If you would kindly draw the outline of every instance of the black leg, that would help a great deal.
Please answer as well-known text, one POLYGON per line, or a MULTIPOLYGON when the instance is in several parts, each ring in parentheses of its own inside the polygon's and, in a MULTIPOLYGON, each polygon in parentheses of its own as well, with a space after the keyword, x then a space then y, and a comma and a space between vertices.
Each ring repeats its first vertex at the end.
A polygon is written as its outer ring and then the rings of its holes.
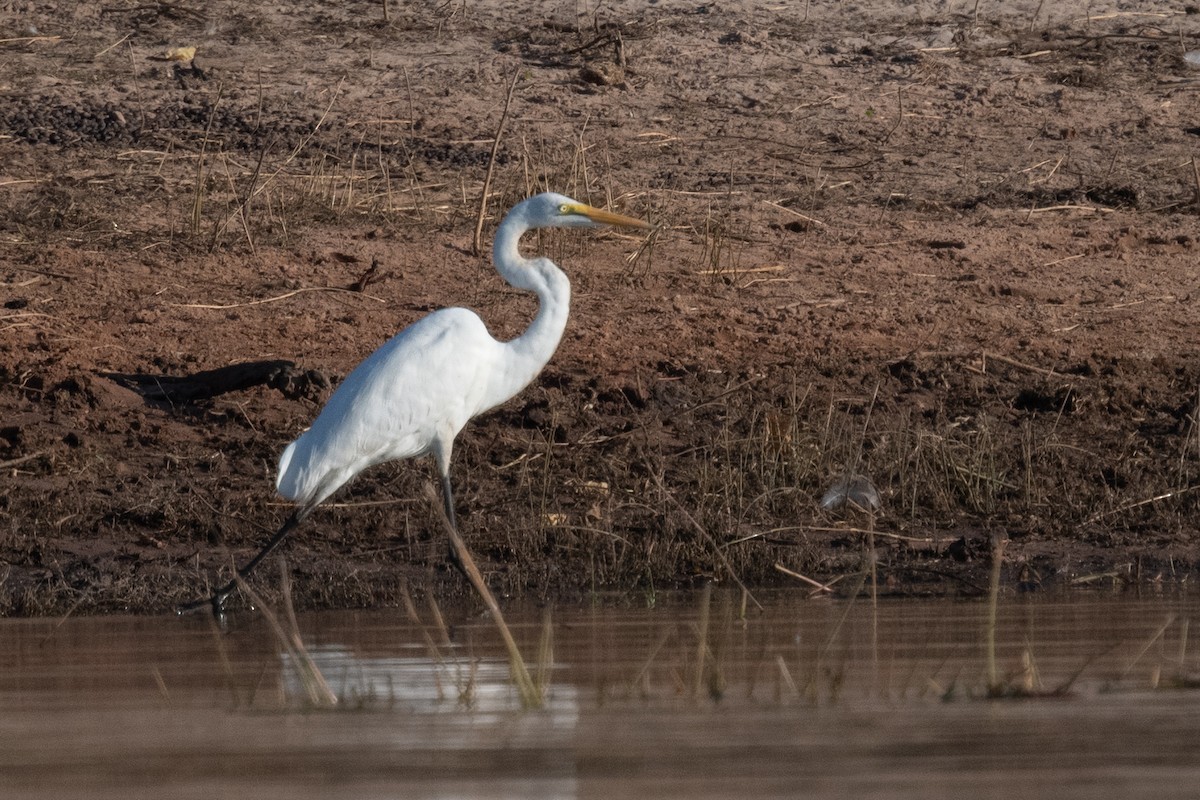
MULTIPOLYGON (((441 480, 445 515, 452 529, 457 531, 457 527, 451 483, 448 473, 442 473, 441 480)), ((457 550, 452 543, 448 543, 447 560, 460 574, 470 579, 457 550)))
MULTIPOLYGON (((279 530, 247 564, 237 571, 238 578, 245 580, 262 560, 278 547, 290 532, 298 526, 308 515, 308 509, 298 509, 292 513, 279 530)), ((207 606, 211 608, 214 616, 219 617, 223 615, 224 602, 237 586, 238 579, 234 579, 217 590, 211 597, 203 598, 178 606, 176 610, 178 614, 191 613, 207 606)))
POLYGON ((452 526, 457 530, 454 506, 453 494, 449 474, 443 472, 441 479, 443 498, 445 511, 447 518, 452 526))

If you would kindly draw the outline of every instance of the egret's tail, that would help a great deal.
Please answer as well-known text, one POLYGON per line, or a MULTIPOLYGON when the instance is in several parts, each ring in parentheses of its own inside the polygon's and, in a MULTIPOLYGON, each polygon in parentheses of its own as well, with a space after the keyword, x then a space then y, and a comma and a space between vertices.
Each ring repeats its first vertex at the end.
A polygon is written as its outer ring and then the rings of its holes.
POLYGON ((333 493, 361 468, 353 463, 348 466, 332 463, 328 453, 320 448, 320 440, 314 441, 307 432, 285 448, 279 460, 276 488, 278 494, 304 508, 310 510, 318 505, 333 493))
POLYGON ((288 445, 280 456, 276 481, 276 490, 283 497, 294 502, 299 502, 305 495, 302 485, 301 474, 302 470, 297 466, 292 468, 292 457, 296 447, 300 440, 298 439, 288 445))

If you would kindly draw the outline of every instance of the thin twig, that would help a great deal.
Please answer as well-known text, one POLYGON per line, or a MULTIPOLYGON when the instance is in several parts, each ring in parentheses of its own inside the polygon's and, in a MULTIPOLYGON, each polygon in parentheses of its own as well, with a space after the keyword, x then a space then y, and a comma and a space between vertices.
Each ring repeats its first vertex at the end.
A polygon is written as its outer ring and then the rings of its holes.
MULTIPOLYGON (((269 142, 259 151, 258 160, 249 180, 249 188, 245 195, 240 201, 235 211, 228 214, 219 224, 214 227, 209 247, 210 252, 214 250, 219 237, 223 234, 228 224, 229 219, 234 215, 239 216, 252 255, 257 255, 250 229, 247 214, 247 207, 251 199, 256 196, 254 189, 260 174, 265 157, 273 142, 269 142)), ((236 198, 236 187, 234 193, 236 198)))
POLYGON ((898 114, 896 122, 883 138, 882 143, 886 144, 902 123, 903 119, 903 111, 902 88, 897 88, 898 114))
POLYGON ((46 454, 48 451, 43 450, 13 459, 1 462, 0 463, 0 470, 9 468, 38 458, 46 454))
POLYGON ((503 132, 508 116, 512 97, 520 75, 520 69, 514 71, 513 77, 509 85, 503 109, 497 128, 484 181, 479 210, 472 245, 474 255, 479 256, 482 252, 482 231, 487 209, 487 204, 496 160, 503 132))
POLYGON ((55 41, 61 40, 64 37, 57 35, 51 36, 35 36, 8 38, 0 39, 0 44, 9 44, 26 42, 55 41))
POLYGON ((1094 213, 1112 213, 1115 209, 1101 206, 1091 206, 1072 204, 1064 204, 1038 208, 1030 208, 1028 215, 1039 213, 1056 211, 1075 210, 1084 211, 1094 213))
POLYGON ((778 571, 784 574, 802 581, 822 592, 831 593, 833 591, 830 585, 822 583, 785 567, 781 564, 776 562, 773 567, 778 571))
POLYGON ((1200 489, 1200 485, 1194 485, 1183 489, 1166 492, 1143 500, 1124 505, 1112 510, 1094 515, 1086 521, 1090 524, 1104 518, 1122 513, 1165 500, 1184 495, 1200 489))
POLYGON ((127 34, 110 46, 105 48, 94 55, 92 59, 99 58, 120 45, 132 36, 132 32, 127 34))
POLYGON ((1052 266, 1085 257, 1088 254, 1079 254, 1065 257, 1041 264, 1043 268, 1052 266))
POLYGON ((996 361, 1004 364, 1008 366, 1033 372, 1051 377, 1075 379, 1084 377, 1076 375, 1066 375, 1053 370, 1026 364, 1011 358, 997 354, 985 351, 982 356, 985 371, 988 360, 996 361))
POLYGON ((822 227, 826 227, 827 223, 813 217, 801 213, 775 202, 764 200, 764 203, 772 207, 783 211, 799 218, 805 221, 822 227))
MULTIPOLYGON (((766 265, 758 267, 742 268, 737 271, 741 275, 770 272, 778 272, 790 269, 788 265, 766 265)), ((694 274, 709 277, 722 274, 727 270, 717 270, 709 268, 695 271, 694 274)))
POLYGON ((72 604, 57 621, 46 635, 38 642, 38 647, 44 647, 55 635, 60 628, 72 615, 85 600, 90 599, 91 595, 90 591, 82 591, 72 604))
POLYGON ((382 298, 355 291, 337 287, 305 287, 276 296, 259 300, 228 304, 184 304, 172 303, 167 305, 172 307, 217 310, 223 310, 264 304, 283 300, 305 292, 330 292, 345 293, 367 298, 381 303, 386 301, 382 298))

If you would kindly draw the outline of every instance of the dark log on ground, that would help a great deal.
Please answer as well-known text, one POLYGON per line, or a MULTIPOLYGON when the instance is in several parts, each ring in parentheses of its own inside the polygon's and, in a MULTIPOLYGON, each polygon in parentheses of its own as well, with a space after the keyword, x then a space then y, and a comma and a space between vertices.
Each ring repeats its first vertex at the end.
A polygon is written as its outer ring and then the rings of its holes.
POLYGON ((289 398, 319 397, 332 386, 329 377, 316 370, 301 370, 293 362, 285 360, 266 360, 240 363, 183 376, 139 374, 104 373, 103 376, 138 392, 148 399, 165 401, 174 404, 184 404, 201 402, 223 394, 263 385, 276 389, 289 398))

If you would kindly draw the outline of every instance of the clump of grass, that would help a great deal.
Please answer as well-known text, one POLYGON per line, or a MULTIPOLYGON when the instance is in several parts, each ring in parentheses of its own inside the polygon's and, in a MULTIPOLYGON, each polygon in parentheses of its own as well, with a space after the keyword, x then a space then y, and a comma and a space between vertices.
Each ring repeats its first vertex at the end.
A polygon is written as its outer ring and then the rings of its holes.
POLYGON ((277 616, 250 585, 235 574, 239 589, 247 595, 267 623, 279 644, 288 655, 290 662, 296 669, 305 693, 306 705, 315 708, 331 708, 337 706, 339 700, 307 650, 300 633, 291 598, 290 577, 284 560, 280 559, 282 602, 287 624, 286 629, 277 616))
POLYGON ((704 219, 701 231, 703 246, 701 262, 705 267, 700 273, 714 282, 732 282, 737 280, 741 263, 741 251, 738 247, 738 243, 745 238, 745 232, 730 214, 714 215, 711 209, 704 219))
POLYGON ((203 216, 206 183, 204 172, 207 150, 213 123, 222 95, 222 90, 219 86, 208 117, 204 134, 201 140, 201 147, 196 163, 192 200, 189 217, 191 235, 195 237, 199 234, 203 216))
POLYGON ((1032 650, 1028 646, 1023 650, 1021 667, 1015 673, 1001 677, 996 656, 996 636, 998 608, 1005 549, 1008 541, 1007 536, 999 534, 993 538, 989 579, 987 613, 984 625, 984 636, 986 679, 985 697, 989 699, 1015 699, 1060 698, 1070 695, 1074 683, 1088 665, 1087 661, 1072 675, 1055 687, 1048 689, 1042 689, 1032 650))
POLYGON ((1187 660, 1188 639, 1190 624, 1190 620, 1186 618, 1180 620, 1180 635, 1178 651, 1174 657, 1167 660, 1165 673, 1163 665, 1152 671, 1151 686, 1156 689, 1200 689, 1200 671, 1188 667, 1187 660))
POLYGON ((512 100, 520 75, 518 70, 513 76, 510 82, 501 114, 493 141, 488 165, 481 192, 479 208, 473 238, 472 250, 475 256, 483 255, 484 250, 482 234, 488 205, 488 201, 498 153, 512 100))

